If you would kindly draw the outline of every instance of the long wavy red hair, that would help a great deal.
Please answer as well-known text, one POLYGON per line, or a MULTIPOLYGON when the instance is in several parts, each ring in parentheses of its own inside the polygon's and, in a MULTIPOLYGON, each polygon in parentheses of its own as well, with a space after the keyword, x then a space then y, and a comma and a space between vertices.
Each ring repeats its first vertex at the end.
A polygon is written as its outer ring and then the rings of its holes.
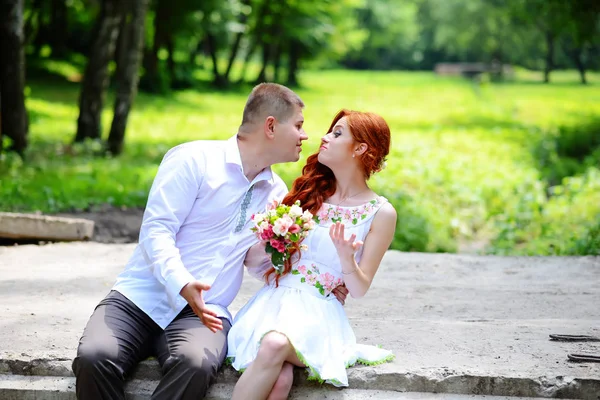
MULTIPOLYGON (((381 170, 386 157, 389 153, 391 141, 391 133, 388 125, 382 117, 374 113, 342 109, 335 116, 327 132, 331 132, 334 127, 341 118, 346 117, 347 124, 354 141, 367 144, 368 148, 359 158, 366 180, 374 173, 381 170)), ((319 211, 324 201, 333 195, 336 189, 336 179, 331 169, 318 161, 318 152, 308 157, 306 165, 302 168, 302 175, 293 182, 292 189, 285 197, 281 203, 291 205, 298 200, 304 210, 308 210, 314 215, 319 211)), ((285 262, 284 269, 280 276, 272 266, 265 274, 265 279, 268 283, 270 278, 274 274, 275 284, 278 285, 279 278, 291 272, 292 264, 291 258, 285 262)), ((299 247, 292 251, 292 255, 301 253, 299 247)))

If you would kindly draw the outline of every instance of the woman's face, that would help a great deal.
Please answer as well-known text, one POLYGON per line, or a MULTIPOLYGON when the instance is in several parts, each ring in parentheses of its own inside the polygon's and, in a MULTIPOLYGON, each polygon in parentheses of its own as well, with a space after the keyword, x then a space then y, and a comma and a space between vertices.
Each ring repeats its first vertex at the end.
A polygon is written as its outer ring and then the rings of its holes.
POLYGON ((348 126, 346 117, 342 117, 335 125, 332 130, 321 139, 321 145, 318 156, 318 161, 332 169, 337 166, 342 166, 352 160, 353 149, 355 142, 351 134, 348 126))

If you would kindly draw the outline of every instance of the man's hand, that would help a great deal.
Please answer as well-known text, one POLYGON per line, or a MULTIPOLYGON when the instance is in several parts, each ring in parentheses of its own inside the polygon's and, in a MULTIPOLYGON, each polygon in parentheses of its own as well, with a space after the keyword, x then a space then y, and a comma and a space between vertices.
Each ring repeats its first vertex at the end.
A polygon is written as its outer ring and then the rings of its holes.
POLYGON ((209 328, 213 333, 223 329, 222 322, 213 311, 206 309, 202 295, 202 291, 210 290, 210 286, 199 281, 194 281, 187 284, 181 289, 180 294, 189 304, 194 312, 200 319, 205 326, 209 328))
POLYGON ((343 305, 345 304, 345 300, 349 292, 344 283, 341 285, 337 286, 332 292, 340 303, 343 305))

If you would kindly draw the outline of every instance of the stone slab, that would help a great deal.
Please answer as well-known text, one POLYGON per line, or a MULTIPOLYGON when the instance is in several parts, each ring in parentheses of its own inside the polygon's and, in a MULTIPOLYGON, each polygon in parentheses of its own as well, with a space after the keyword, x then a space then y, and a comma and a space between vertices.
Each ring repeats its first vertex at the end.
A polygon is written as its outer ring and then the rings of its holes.
POLYGON ((94 222, 86 219, 61 217, 33 214, 10 213, 0 212, 0 238, 23 240, 71 241, 77 241, 88 240, 93 237, 94 222))

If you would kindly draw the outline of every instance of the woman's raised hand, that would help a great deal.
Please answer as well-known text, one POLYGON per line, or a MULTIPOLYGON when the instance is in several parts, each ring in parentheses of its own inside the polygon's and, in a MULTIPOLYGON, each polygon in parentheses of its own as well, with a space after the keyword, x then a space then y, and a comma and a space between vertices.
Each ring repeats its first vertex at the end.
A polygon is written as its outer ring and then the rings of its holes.
POLYGON ((363 241, 355 241, 357 235, 353 234, 347 239, 345 239, 344 232, 344 226, 341 222, 337 222, 331 225, 330 230, 330 236, 335 246, 339 256, 341 260, 348 258, 353 258, 354 254, 358 251, 363 244, 363 241))

